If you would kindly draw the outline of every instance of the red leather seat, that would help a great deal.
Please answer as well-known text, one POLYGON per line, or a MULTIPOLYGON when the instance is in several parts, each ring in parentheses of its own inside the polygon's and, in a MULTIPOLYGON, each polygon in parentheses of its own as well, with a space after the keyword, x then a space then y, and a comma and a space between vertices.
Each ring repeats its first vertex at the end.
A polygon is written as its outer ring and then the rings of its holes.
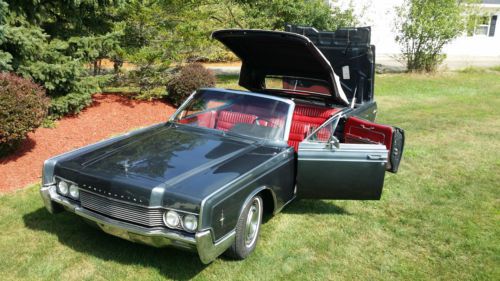
POLYGON ((293 117, 293 121, 298 121, 308 123, 317 127, 323 123, 330 117, 338 111, 340 110, 336 108, 331 108, 319 107, 307 105, 296 105, 293 117))
MULTIPOLYGON (((309 125, 306 134, 311 130, 311 131, 323 124, 327 119, 340 110, 336 108, 330 108, 307 105, 296 104, 292 119, 292 129, 295 124, 305 124, 309 125)), ((327 141, 330 135, 330 131, 327 127, 319 131, 317 135, 318 140, 327 141)), ((289 141, 289 145, 294 147, 297 152, 298 147, 298 143, 303 140, 305 136, 299 140, 298 138, 292 139, 292 132, 291 130, 289 141)))
POLYGON ((310 129, 311 125, 306 123, 298 122, 293 122, 291 126, 288 144, 293 147, 297 152, 299 143, 304 140, 308 133, 310 129))
POLYGON ((237 112, 225 111, 221 111, 219 114, 218 121, 217 119, 216 129, 227 131, 231 129, 235 124, 241 123, 245 123, 250 124, 254 122, 257 118, 258 117, 254 115, 237 112))
POLYGON ((197 116, 198 126, 206 127, 208 128, 212 128, 212 130, 215 126, 216 115, 217 115, 216 111, 213 110, 211 111, 200 114, 197 116))

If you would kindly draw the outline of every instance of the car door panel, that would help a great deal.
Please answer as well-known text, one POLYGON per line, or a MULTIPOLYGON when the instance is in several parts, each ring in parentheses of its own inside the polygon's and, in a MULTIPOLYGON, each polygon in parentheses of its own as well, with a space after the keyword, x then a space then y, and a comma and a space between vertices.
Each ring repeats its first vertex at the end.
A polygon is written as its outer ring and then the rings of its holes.
POLYGON ((388 152, 384 145, 376 144, 341 144, 337 147, 327 142, 305 142, 300 143, 298 153, 297 182, 297 194, 300 198, 323 199, 377 200, 380 199, 384 182, 385 168, 387 161, 388 152))

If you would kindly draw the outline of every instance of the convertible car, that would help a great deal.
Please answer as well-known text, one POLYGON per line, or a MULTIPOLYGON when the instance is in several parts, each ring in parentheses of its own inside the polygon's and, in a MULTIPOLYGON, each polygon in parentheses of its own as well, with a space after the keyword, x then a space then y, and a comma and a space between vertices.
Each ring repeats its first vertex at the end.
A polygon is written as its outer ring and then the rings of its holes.
POLYGON ((197 251, 202 263, 209 263, 225 252, 235 259, 245 259, 256 247, 263 215, 277 213, 295 198, 328 199, 377 200, 381 198, 385 172, 397 172, 403 151, 404 131, 396 127, 374 123, 377 107, 374 101, 374 82, 375 48, 370 43, 370 28, 341 29, 334 32, 321 32, 309 27, 287 26, 287 32, 255 30, 219 30, 211 35, 236 54, 242 61, 239 83, 246 91, 211 88, 199 89, 190 96, 167 121, 93 144, 46 160, 44 164, 41 195, 48 212, 53 213, 65 210, 76 214, 111 235, 157 247, 170 246, 197 251))

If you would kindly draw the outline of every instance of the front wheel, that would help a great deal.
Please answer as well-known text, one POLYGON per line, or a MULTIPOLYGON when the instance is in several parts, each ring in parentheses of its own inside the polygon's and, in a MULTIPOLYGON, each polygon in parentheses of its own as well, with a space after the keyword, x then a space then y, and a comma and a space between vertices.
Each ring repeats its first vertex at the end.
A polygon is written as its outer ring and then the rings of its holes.
POLYGON ((263 209, 263 202, 261 196, 254 196, 245 207, 240 217, 236 226, 236 234, 235 241, 232 246, 228 250, 227 254, 233 258, 241 260, 244 259, 255 249, 259 235, 263 209))

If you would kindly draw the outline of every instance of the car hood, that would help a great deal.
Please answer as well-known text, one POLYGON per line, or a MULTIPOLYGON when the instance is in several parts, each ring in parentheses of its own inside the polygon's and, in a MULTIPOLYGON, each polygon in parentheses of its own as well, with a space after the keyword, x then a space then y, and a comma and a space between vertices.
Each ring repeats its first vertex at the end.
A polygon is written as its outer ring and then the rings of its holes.
POLYGON ((78 183, 82 189, 92 192, 147 206, 154 206, 173 207, 192 211, 196 211, 202 199, 210 193, 231 181, 273 156, 276 149, 267 148, 252 140, 247 140, 198 129, 183 125, 175 126, 171 124, 149 130, 84 154, 57 163, 55 169, 55 175, 78 183))
POLYGON ((231 29, 212 32, 212 38, 216 39, 222 43, 239 57, 242 62, 239 85, 253 91, 258 91, 263 89, 265 84, 264 80, 267 75, 274 75, 303 77, 323 80, 328 84, 332 100, 337 103, 343 105, 348 105, 348 100, 340 84, 339 78, 334 71, 330 63, 323 54, 313 43, 310 39, 305 36, 299 34, 287 32, 258 30, 244 30, 231 29))

